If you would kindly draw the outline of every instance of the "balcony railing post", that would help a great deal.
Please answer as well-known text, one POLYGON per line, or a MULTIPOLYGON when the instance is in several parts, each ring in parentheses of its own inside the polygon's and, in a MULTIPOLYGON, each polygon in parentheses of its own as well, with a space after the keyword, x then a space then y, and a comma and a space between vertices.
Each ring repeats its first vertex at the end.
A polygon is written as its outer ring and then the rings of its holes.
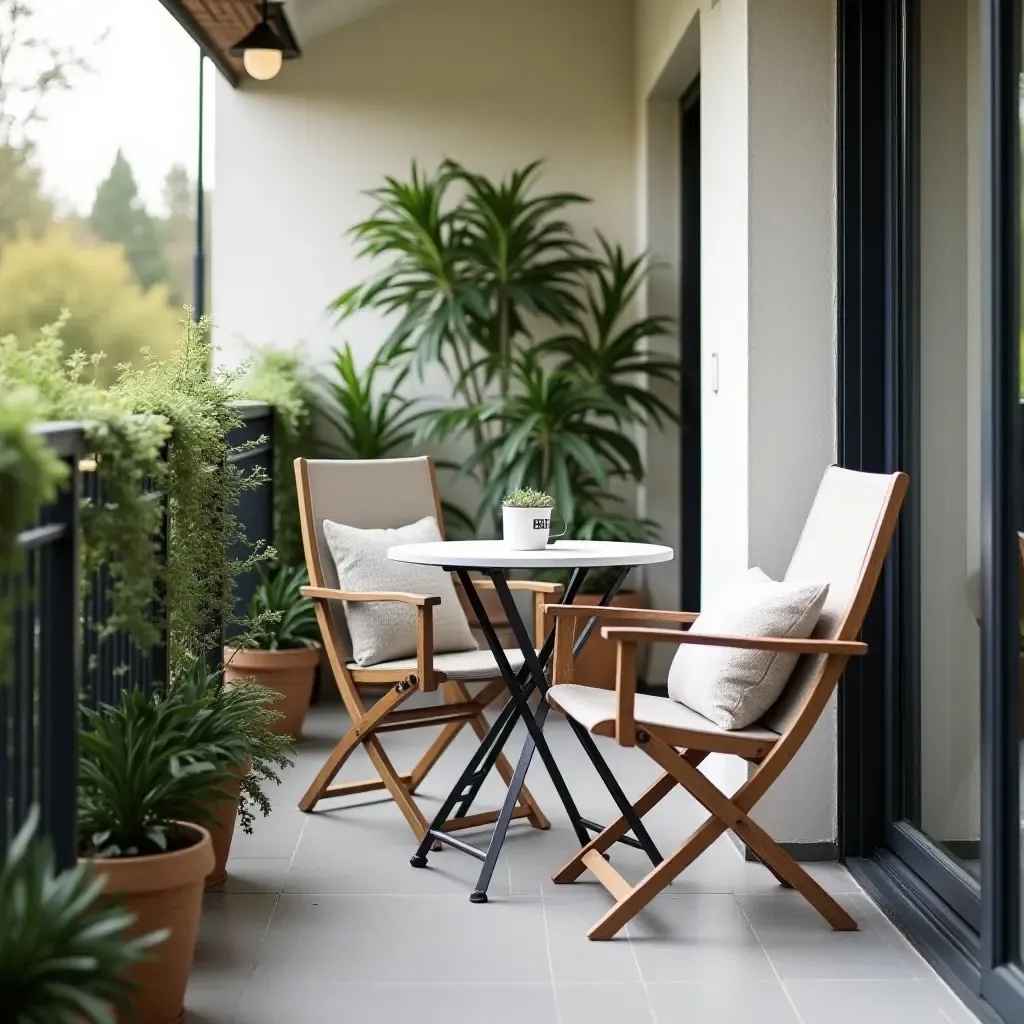
POLYGON ((70 471, 70 485, 41 516, 41 525, 59 524, 64 528, 60 538, 40 551, 38 580, 39 638, 38 714, 39 732, 39 797, 42 831, 51 837, 58 869, 73 866, 77 855, 76 820, 78 706, 82 672, 79 607, 79 533, 77 517, 80 504, 78 458, 74 455, 67 459, 70 471))

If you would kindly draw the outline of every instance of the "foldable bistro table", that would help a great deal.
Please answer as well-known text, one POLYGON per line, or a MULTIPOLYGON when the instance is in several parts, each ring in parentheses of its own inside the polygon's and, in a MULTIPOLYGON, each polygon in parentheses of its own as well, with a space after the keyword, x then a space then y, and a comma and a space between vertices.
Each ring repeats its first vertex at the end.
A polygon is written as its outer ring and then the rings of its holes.
MULTIPOLYGON (((609 605, 632 567, 672 560, 674 552, 669 547, 647 544, 565 540, 536 551, 515 551, 500 541, 439 542, 396 546, 387 552, 391 560, 438 566, 457 574, 511 696, 439 810, 410 862, 415 867, 426 867, 429 849, 438 841, 484 861, 477 884, 469 899, 475 903, 486 903, 489 883, 535 749, 540 755, 582 847, 590 841, 590 832, 600 832, 604 826, 581 817, 544 736, 543 728, 550 706, 542 699, 535 714, 527 700, 536 689, 543 696, 548 687, 546 669, 554 648, 554 628, 549 631, 539 652, 507 586, 507 572, 514 570, 572 569, 562 601, 573 603, 590 569, 612 567, 618 570, 600 604, 609 605), (520 718, 529 730, 506 798, 485 852, 454 837, 443 825, 451 819, 466 816, 485 779, 520 718), (524 659, 522 667, 514 672, 472 580, 471 571, 490 579, 524 659)), ((656 865, 662 859, 651 838, 613 776, 588 731, 573 720, 566 719, 633 832, 618 841, 642 849, 656 865)), ((573 653, 576 657, 598 621, 591 617, 575 641, 573 653)))

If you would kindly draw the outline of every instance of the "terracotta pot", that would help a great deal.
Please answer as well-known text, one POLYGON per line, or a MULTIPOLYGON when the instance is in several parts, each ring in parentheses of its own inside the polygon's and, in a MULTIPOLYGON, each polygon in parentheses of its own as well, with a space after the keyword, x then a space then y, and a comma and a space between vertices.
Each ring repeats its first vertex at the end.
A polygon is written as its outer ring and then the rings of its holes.
POLYGON ((204 880, 215 864, 210 833, 199 825, 181 823, 183 828, 195 834, 198 841, 187 848, 168 853, 134 858, 96 858, 89 862, 97 874, 105 876, 104 893, 123 897, 127 910, 137 917, 127 932, 133 937, 168 928, 171 935, 148 952, 151 958, 128 969, 127 978, 135 985, 126 1004, 118 1013, 119 1024, 174 1024, 184 1019, 184 998, 195 949, 203 900, 204 880))
MULTIPOLYGON (((596 687, 614 690, 616 675, 616 644, 599 636, 601 626, 628 624, 623 620, 615 620, 613 616, 606 616, 595 627, 574 664, 574 679, 596 687)), ((611 602, 612 607, 639 608, 644 606, 642 593, 638 591, 623 591, 616 595, 611 602)), ((596 593, 580 593, 574 603, 580 605, 598 605, 603 595, 596 593)), ((586 627, 587 619, 575 620, 575 636, 586 627)))
POLYGON ((272 732, 298 738, 301 734, 303 724, 310 700, 315 671, 320 655, 320 646, 285 650, 236 649, 225 646, 223 653, 225 666, 224 680, 228 684, 251 680, 260 685, 278 692, 281 697, 271 705, 283 715, 271 728, 272 732))
POLYGON ((207 886, 219 885, 224 882, 227 876, 227 863, 237 817, 241 781, 248 773, 250 765, 248 760, 238 768, 233 778, 225 781, 221 787, 226 795, 225 799, 211 802, 205 809, 215 822, 206 826, 211 836, 215 861, 214 868, 204 881, 207 886))

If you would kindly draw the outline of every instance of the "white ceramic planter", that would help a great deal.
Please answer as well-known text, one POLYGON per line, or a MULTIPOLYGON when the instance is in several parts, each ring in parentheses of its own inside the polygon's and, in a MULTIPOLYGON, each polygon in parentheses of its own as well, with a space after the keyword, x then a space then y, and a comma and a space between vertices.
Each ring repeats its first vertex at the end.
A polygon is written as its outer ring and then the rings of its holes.
POLYGON ((502 511, 504 543, 513 550, 541 550, 546 547, 550 531, 553 508, 525 508, 503 507, 502 511))

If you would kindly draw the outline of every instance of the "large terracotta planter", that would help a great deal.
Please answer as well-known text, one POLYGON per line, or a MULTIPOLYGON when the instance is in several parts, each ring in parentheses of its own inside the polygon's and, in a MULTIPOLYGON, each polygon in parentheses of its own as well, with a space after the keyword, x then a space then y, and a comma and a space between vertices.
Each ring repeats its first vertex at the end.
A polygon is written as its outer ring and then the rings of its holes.
MULTIPOLYGON (((623 620, 615 620, 613 616, 601 617, 575 661, 573 675, 575 680, 592 686, 614 690, 616 677, 616 643, 601 638, 600 631, 601 626, 630 624, 623 620)), ((639 608, 644 606, 642 593, 638 591, 622 591, 611 600, 612 607, 639 608)), ((595 593, 580 593, 574 603, 578 605, 598 605, 603 595, 595 593)), ((579 619, 575 621, 575 636, 586 627, 587 619, 579 619)))
POLYGON ((224 782, 221 788, 226 795, 225 799, 212 802, 204 808, 213 821, 206 826, 211 836, 214 855, 214 867, 204 881, 207 886, 219 885, 224 882, 227 876, 227 864, 237 816, 241 781, 248 773, 251 764, 247 761, 240 766, 232 777, 224 782))
POLYGON ((97 858, 89 862, 97 874, 105 876, 104 893, 123 897, 127 909, 137 918, 128 930, 131 938, 163 929, 170 930, 169 937, 149 951, 149 959, 130 968, 126 977, 135 985, 127 1003, 118 1013, 118 1024, 175 1024, 184 1019, 184 997, 197 939, 204 889, 204 880, 215 864, 210 833, 200 826, 182 823, 182 827, 196 834, 197 842, 187 848, 168 853, 142 857, 113 859, 97 858))
POLYGON ((315 671, 320 655, 320 647, 268 651, 264 650, 224 648, 225 680, 228 684, 251 680, 260 685, 278 692, 281 697, 271 705, 283 715, 271 728, 272 732, 297 738, 301 735, 303 723, 309 706, 315 671))

